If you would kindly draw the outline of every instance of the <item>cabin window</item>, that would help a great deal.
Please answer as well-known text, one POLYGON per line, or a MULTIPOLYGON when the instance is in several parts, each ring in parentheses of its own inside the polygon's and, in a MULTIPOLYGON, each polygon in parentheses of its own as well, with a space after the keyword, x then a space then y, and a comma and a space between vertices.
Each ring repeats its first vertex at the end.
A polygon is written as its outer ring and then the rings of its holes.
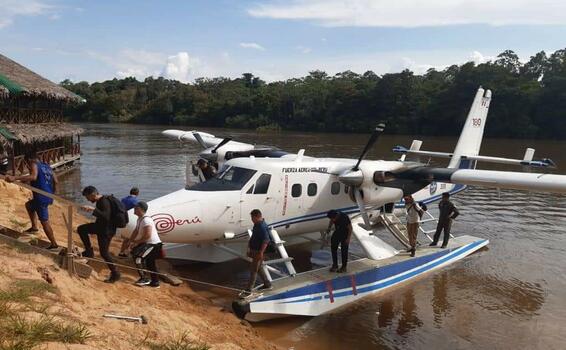
POLYGON ((317 192, 317 184, 315 183, 310 183, 307 188, 307 192, 308 196, 315 196, 317 192))
POLYGON ((302 186, 299 184, 294 184, 292 187, 292 192, 291 190, 292 197, 300 197, 302 193, 302 186))
POLYGON ((340 190, 340 182, 333 182, 331 185, 331 194, 334 195, 335 195, 339 194, 340 190))
POLYGON ((269 186, 271 177, 271 175, 267 174, 262 174, 258 179, 256 182, 255 187, 254 194, 266 194, 268 191, 269 186))
POLYGON ((253 193, 254 185, 250 186, 250 187, 246 193, 248 194, 252 194, 253 193))

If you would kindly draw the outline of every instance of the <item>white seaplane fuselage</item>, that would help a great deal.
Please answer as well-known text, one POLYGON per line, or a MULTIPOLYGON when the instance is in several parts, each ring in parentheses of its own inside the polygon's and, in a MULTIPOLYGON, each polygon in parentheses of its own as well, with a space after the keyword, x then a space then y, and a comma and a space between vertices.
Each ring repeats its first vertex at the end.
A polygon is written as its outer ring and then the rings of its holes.
MULTIPOLYGON (((291 153, 280 158, 236 158, 226 162, 220 175, 210 180, 169 194, 149 202, 149 209, 147 214, 153 218, 162 240, 167 243, 209 243, 223 241, 231 241, 248 238, 247 230, 251 227, 250 212, 254 209, 260 209, 268 225, 276 229, 282 237, 286 236, 325 231, 328 226, 327 212, 333 208, 352 215, 360 211, 349 187, 339 182, 336 176, 327 173, 328 170, 340 165, 356 163, 354 159, 312 158, 291 153)), ((363 161, 362 166, 371 164, 371 174, 364 174, 372 191, 366 191, 363 201, 366 206, 371 207, 382 206, 389 203, 397 203, 398 207, 403 194, 403 189, 375 185, 372 181, 374 172, 387 172, 403 166, 403 162, 393 161, 363 161)), ((428 203, 438 199, 442 192, 463 190, 464 186, 444 183, 440 184, 434 182, 416 192, 413 196, 417 201, 428 203)), ((130 217, 130 226, 136 223, 135 217, 130 217)), ((131 226, 126 231, 131 231, 131 226)))

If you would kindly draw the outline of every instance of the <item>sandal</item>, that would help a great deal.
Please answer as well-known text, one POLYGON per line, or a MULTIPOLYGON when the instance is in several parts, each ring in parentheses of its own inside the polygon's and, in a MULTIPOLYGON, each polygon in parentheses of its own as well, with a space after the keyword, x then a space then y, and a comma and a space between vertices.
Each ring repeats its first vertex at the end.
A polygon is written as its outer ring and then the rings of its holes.
POLYGON ((24 233, 36 233, 40 231, 36 228, 30 228, 26 230, 25 229, 24 233))

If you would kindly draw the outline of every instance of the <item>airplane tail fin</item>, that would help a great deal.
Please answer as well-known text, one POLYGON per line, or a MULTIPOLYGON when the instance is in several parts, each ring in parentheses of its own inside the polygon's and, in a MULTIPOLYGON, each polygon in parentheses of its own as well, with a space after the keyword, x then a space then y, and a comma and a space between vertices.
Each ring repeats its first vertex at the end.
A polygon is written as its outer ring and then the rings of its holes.
POLYGON ((449 168, 474 169, 476 165, 476 160, 466 159, 466 156, 477 156, 479 153, 483 137, 486 120, 492 95, 490 90, 485 90, 480 87, 477 92, 469 112, 464 126, 448 167, 449 168))

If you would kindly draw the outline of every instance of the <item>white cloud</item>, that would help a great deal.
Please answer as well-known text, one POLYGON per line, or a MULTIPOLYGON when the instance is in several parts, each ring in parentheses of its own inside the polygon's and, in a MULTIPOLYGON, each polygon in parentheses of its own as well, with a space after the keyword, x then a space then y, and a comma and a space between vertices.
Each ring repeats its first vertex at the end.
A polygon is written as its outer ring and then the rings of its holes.
POLYGON ((251 16, 269 18, 313 21, 325 26, 366 26, 389 27, 411 27, 471 24, 509 25, 520 24, 536 25, 543 24, 566 24, 566 0, 541 0, 537 1, 527 0, 430 0, 426 1, 418 0, 393 1, 385 0, 292 0, 290 1, 271 1, 256 5, 247 11, 251 16))
MULTIPOLYGON (((47 14, 52 12, 53 8, 52 6, 38 0, 0 0, 0 29, 11 25, 16 17, 21 16, 35 16, 47 14)), ((52 14, 52 16, 56 16, 58 14, 52 14)))
POLYGON ((239 45, 240 47, 248 49, 253 49, 263 51, 265 51, 265 48, 259 44, 254 42, 241 42, 239 45))
POLYGON ((162 76, 171 79, 178 80, 185 83, 190 80, 191 66, 191 59, 187 52, 179 52, 178 54, 171 56, 167 57, 167 63, 163 71, 162 76))
POLYGON ((474 62, 476 64, 480 64, 495 60, 496 57, 492 56, 487 56, 478 51, 473 51, 470 56, 470 60, 474 62))
POLYGON ((307 47, 300 45, 295 48, 301 52, 301 53, 306 54, 310 53, 313 50, 309 47, 307 47))

